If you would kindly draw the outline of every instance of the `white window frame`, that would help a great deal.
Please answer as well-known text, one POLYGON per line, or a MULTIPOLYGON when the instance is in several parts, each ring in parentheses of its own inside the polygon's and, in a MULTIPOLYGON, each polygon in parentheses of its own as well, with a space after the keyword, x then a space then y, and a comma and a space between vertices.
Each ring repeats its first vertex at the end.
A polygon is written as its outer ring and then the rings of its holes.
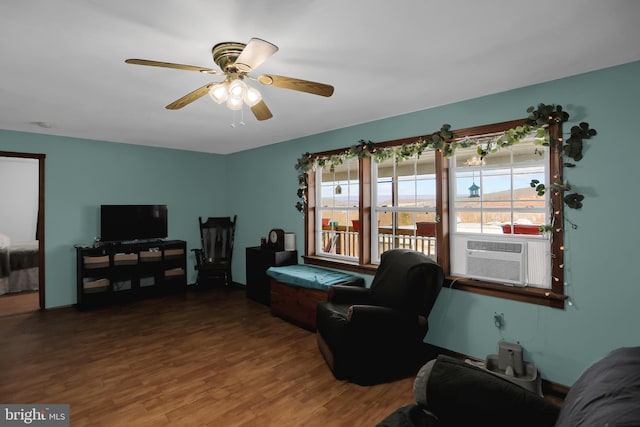
MULTIPOLYGON (((320 202, 316 206, 316 217, 315 229, 316 235, 315 242, 315 246, 316 253, 324 257, 351 262, 358 262, 358 256, 350 256, 331 253, 324 250, 322 236, 324 232, 322 222, 322 212, 329 210, 336 210, 354 212, 356 213, 355 217, 358 216, 360 200, 358 195, 358 204, 354 206, 345 206, 338 209, 334 207, 328 207, 322 206, 322 177, 324 168, 316 165, 315 170, 316 179, 315 180, 316 186, 315 190, 320 202)), ((355 181, 359 182, 358 177, 358 168, 353 172, 351 168, 347 168, 347 180, 344 182, 349 182, 353 173, 355 176, 355 181)), ((351 159, 348 161, 353 161, 359 167, 358 159, 351 159)), ((334 173, 334 182, 341 182, 335 180, 335 170, 334 173)), ((358 188, 362 185, 359 183, 358 188)), ((330 167, 325 165, 325 168, 330 167)))
MULTIPOLYGON (((543 208, 530 208, 514 207, 515 201, 513 197, 514 185, 514 170, 530 167, 542 167, 544 171, 544 182, 550 182, 549 153, 548 149, 523 141, 519 145, 526 144, 530 145, 532 150, 538 149, 544 151, 539 160, 531 160, 513 163, 513 152, 510 147, 502 148, 501 152, 509 149, 509 162, 498 163, 489 165, 477 164, 464 167, 465 172, 477 172, 481 184, 483 170, 505 169, 510 171, 511 182, 509 186, 511 192, 510 207, 491 208, 482 206, 484 197, 479 199, 480 208, 456 209, 457 193, 457 170, 462 169, 457 166, 456 157, 458 152, 449 159, 450 180, 449 185, 449 218, 451 274, 457 276, 475 278, 466 273, 466 241, 473 240, 504 242, 522 242, 525 249, 524 264, 524 285, 546 289, 551 289, 551 274, 550 270, 551 242, 548 234, 544 233, 540 235, 510 234, 489 233, 484 231, 484 221, 480 225, 480 232, 458 231, 458 212, 480 212, 481 219, 483 212, 498 211, 502 212, 509 211, 511 219, 510 223, 514 225, 514 214, 518 212, 544 213, 547 222, 550 215, 550 200, 547 192, 543 197, 544 204, 543 208)), ((486 278, 481 279, 487 281, 493 281, 486 278)), ((493 282, 501 283, 499 279, 493 282)))
MULTIPOLYGON (((410 212, 416 214, 426 213, 425 214, 433 213, 436 218, 436 222, 440 220, 437 210, 436 203, 432 206, 416 207, 402 207, 397 205, 397 201, 398 194, 394 191, 393 196, 392 206, 378 206, 378 162, 372 162, 371 169, 371 212, 372 216, 371 223, 370 239, 371 243, 371 263, 376 265, 380 263, 378 216, 384 212, 391 212, 396 218, 398 213, 410 212)), ((396 169, 397 163, 393 157, 394 164, 394 171, 392 181, 396 187, 398 184, 396 169)), ((406 159, 402 161, 403 165, 412 160, 415 172, 417 159, 420 157, 415 155, 413 159, 406 159)), ((435 156, 435 151, 427 148, 422 155, 428 155, 435 156)), ((392 236, 396 236, 396 225, 394 220, 392 232, 392 236)), ((434 172, 434 186, 437 192, 437 180, 434 172)), ((414 230, 414 238, 416 238, 416 234, 414 230)), ((435 158, 434 160, 434 168, 435 166, 435 158)))

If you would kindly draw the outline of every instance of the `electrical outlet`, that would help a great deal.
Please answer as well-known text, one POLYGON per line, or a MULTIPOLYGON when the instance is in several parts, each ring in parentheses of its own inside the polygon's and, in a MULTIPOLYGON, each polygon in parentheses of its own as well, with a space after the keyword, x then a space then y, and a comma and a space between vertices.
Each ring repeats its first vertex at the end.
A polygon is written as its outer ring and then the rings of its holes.
POLYGON ((495 324, 496 328, 501 329, 503 328, 505 323, 504 318, 504 314, 495 312, 494 315, 494 326, 495 324))

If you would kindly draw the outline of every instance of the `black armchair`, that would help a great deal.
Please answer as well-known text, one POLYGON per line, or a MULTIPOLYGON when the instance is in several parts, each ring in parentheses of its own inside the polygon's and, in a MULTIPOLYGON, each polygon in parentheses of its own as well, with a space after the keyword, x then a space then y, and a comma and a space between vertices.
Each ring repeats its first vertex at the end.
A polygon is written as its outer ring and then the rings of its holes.
POLYGON ((415 402, 397 409, 380 422, 376 427, 451 427, 488 425, 494 427, 590 427, 597 426, 624 427, 640 425, 640 347, 623 347, 612 351, 584 371, 570 389, 561 407, 526 389, 491 372, 450 357, 441 355, 425 364, 419 371, 414 382, 414 392, 415 402))
MULTIPOLYGON (((396 409, 375 427, 451 427, 488 425, 494 427, 553 427, 560 411, 559 407, 535 393, 481 368, 451 357, 440 355, 435 359, 427 362, 419 371, 414 382, 414 390, 415 403, 396 409)), ((576 423, 570 426, 580 425, 576 423)))
POLYGON ((430 258, 419 252, 402 249, 394 249, 384 253, 370 288, 335 285, 329 288, 327 301, 318 304, 316 315, 318 347, 336 379, 346 379, 359 384, 373 384, 387 381, 413 374, 423 362, 422 358, 424 345, 423 339, 428 329, 427 318, 441 289, 444 279, 442 268, 430 258))

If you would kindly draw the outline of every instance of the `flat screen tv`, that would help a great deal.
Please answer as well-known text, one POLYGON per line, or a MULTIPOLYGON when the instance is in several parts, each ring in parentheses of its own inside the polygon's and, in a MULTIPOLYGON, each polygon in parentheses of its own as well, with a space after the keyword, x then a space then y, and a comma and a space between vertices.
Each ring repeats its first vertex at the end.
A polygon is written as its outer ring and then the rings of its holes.
POLYGON ((100 220, 101 232, 100 237, 103 242, 145 240, 162 239, 168 236, 167 205, 101 205, 101 215, 100 220))

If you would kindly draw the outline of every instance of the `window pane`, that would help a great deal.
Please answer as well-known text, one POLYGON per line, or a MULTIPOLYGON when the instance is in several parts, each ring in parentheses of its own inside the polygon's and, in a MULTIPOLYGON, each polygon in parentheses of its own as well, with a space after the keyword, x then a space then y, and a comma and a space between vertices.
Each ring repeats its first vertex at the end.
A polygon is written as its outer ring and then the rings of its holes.
POLYGON ((436 218, 436 194, 435 151, 429 150, 420 155, 396 163, 395 157, 373 165, 377 176, 376 186, 373 190, 377 208, 373 213, 374 221, 377 221, 378 239, 372 239, 372 254, 377 255, 377 261, 384 251, 394 248, 407 248, 423 251, 435 257, 435 232, 428 236, 424 234, 426 229, 434 229, 436 218), (421 235, 416 231, 419 223, 421 227, 421 235))
POLYGON ((536 190, 529 185, 534 178, 540 182, 544 182, 545 180, 544 168, 540 167, 538 168, 515 169, 513 175, 515 198, 516 203, 525 201, 540 207, 544 207, 544 196, 538 196, 536 190))
POLYGON ((321 188, 321 206, 332 207, 335 205, 334 190, 335 186, 333 182, 323 182, 321 188))
POLYGON ((408 177, 398 176, 398 206, 415 206, 417 189, 416 188, 415 179, 412 177, 406 178, 408 177))
POLYGON ((436 177, 435 172, 435 153, 431 151, 426 151, 419 157, 415 157, 397 163, 395 158, 387 159, 377 164, 377 206, 391 206, 424 207, 435 210, 436 177))
POLYGON ((377 170, 377 183, 376 187, 377 201, 376 205, 381 207, 384 206, 393 206, 393 179, 395 168, 395 160, 393 159, 388 159, 376 164, 377 170))
MULTIPOLYGON (((359 203, 359 180, 350 180, 346 187, 347 192, 345 200, 345 203, 349 206, 353 207, 357 207, 359 203)), ((344 186, 343 191, 344 193, 344 186)))
POLYGON ((502 225, 515 223, 519 221, 524 224, 529 222, 540 225, 545 223, 546 199, 537 195, 535 189, 530 186, 532 179, 545 182, 545 158, 540 148, 530 143, 525 142, 512 147, 502 149, 481 160, 477 154, 476 148, 461 149, 456 152, 454 166, 454 186, 456 193, 453 205, 456 216, 456 220, 452 227, 454 231, 492 234, 502 232, 502 225))
POLYGON ((417 180, 416 184, 417 186, 417 196, 416 207, 422 207, 427 208, 430 210, 436 210, 436 182, 435 175, 430 176, 432 177, 417 180))
POLYGON ((388 227, 388 228, 392 227, 393 223, 393 219, 394 217, 393 212, 389 211, 378 211, 377 214, 377 223, 379 227, 388 227))
POLYGON ((391 157, 380 162, 376 163, 378 172, 377 174, 379 178, 392 178, 395 173, 395 158, 391 157))
POLYGON ((379 179, 377 187, 378 192, 377 197, 377 206, 381 207, 388 206, 393 206, 392 193, 392 181, 389 179, 385 180, 379 179))
POLYGON ((398 194, 396 206, 416 207, 435 206, 435 159, 433 151, 428 151, 419 157, 415 156, 396 165, 396 173, 398 184, 398 194))
POLYGON ((480 193, 480 172, 475 170, 473 171, 456 171, 456 201, 464 204, 464 206, 472 207, 479 207, 480 193))
POLYGON ((511 171, 508 169, 490 170, 482 171, 482 176, 480 182, 480 192, 484 202, 485 201, 498 202, 504 204, 510 204, 511 198, 511 171))
POLYGON ((512 156, 513 158, 513 163, 530 163, 528 162, 538 163, 545 160, 545 152, 547 151, 547 147, 535 145, 532 143, 521 143, 515 145, 511 147, 512 156))
POLYGON ((464 148, 460 148, 456 150, 455 155, 455 165, 457 169, 464 166, 479 166, 486 163, 484 159, 481 159, 477 152, 475 145, 474 147, 464 148))
MULTIPOLYGON (((436 185, 434 176, 429 177, 423 176, 401 177, 398 177, 398 199, 397 206, 416 207, 429 207, 433 209, 435 206, 435 193, 436 185)), ((389 205, 389 203, 384 203, 381 205, 389 205)), ((389 188, 391 188, 391 183, 389 183, 389 188)), ((387 188, 381 188, 383 191, 387 188)))
POLYGON ((459 232, 481 232, 482 215, 480 211, 467 212, 458 210, 456 217, 456 230, 459 232))
POLYGON ((435 213, 426 214, 413 211, 396 211, 392 212, 379 212, 378 218, 380 221, 378 227, 378 253, 381 254, 387 250, 398 248, 410 249, 419 251, 431 256, 435 257, 436 253, 436 222, 435 213))
POLYGON ((509 165, 511 164, 511 148, 505 148, 495 152, 493 152, 482 160, 482 166, 487 166, 491 167, 509 165))
POLYGON ((358 222, 359 192, 358 165, 358 159, 352 159, 347 161, 331 170, 328 166, 317 172, 320 180, 319 189, 321 196, 318 215, 319 221, 316 231, 316 249, 317 253, 329 254, 341 257, 357 257, 358 235, 356 230, 358 222))
POLYGON ((357 256, 358 238, 357 230, 359 226, 358 215, 358 211, 348 210, 333 210, 329 213, 333 216, 323 216, 319 241, 322 242, 318 252, 341 256, 352 257, 357 256))

